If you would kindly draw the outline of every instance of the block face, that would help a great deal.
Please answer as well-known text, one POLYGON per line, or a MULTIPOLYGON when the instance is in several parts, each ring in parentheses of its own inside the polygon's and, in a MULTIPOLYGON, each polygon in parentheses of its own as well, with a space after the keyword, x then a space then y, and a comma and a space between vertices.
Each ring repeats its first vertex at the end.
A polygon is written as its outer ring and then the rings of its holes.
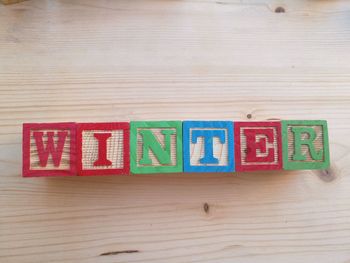
POLYGON ((63 176, 76 175, 76 127, 75 123, 28 123, 23 125, 23 177, 50 176, 63 176))
POLYGON ((184 172, 234 172, 234 159, 233 142, 234 138, 233 133, 233 122, 229 121, 183 121, 183 152, 184 172))
POLYGON ((236 159, 235 161, 236 171, 272 170, 278 170, 282 169, 282 161, 281 122, 234 122, 235 150, 236 159))
POLYGON ((128 122, 115 122, 113 123, 83 123, 77 124, 77 153, 78 151, 77 159, 78 175, 83 176, 89 175, 128 174, 130 169, 129 160, 129 139, 130 127, 128 122))
POLYGON ((330 158, 329 154, 328 133, 327 122, 322 120, 288 120, 282 122, 283 157, 283 168, 287 170, 314 169, 325 169, 329 167, 330 158))
POLYGON ((138 122, 130 122, 130 144, 131 172, 136 174, 147 173, 159 173, 182 172, 182 121, 156 121, 138 122))

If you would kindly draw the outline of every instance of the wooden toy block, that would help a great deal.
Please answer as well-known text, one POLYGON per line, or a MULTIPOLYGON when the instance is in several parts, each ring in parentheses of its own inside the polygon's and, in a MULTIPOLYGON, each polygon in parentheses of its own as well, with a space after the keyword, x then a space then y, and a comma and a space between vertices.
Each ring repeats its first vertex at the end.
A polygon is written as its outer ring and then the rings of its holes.
POLYGON ((183 154, 184 172, 232 172, 234 171, 233 128, 233 121, 183 121, 183 154))
POLYGON ((286 121, 282 121, 282 130, 283 152, 283 168, 287 170, 314 169, 325 169, 329 167, 330 160, 328 138, 327 122, 322 120, 288 120, 286 121))
POLYGON ((113 122, 111 123, 81 123, 77 124, 77 167, 79 176, 117 174, 129 174, 130 167, 129 162, 129 123, 125 122, 113 122))
POLYGON ((76 175, 76 166, 75 162, 76 148, 76 127, 75 123, 28 123, 23 125, 23 177, 50 176, 61 176, 76 175))
POLYGON ((182 172, 183 169, 182 164, 182 121, 154 121, 138 122, 130 122, 130 130, 131 172, 136 174, 151 173, 159 173, 182 172))
POLYGON ((234 122, 235 152, 236 159, 235 161, 236 171, 272 170, 277 170, 282 169, 282 154, 281 131, 281 122, 234 122))
POLYGON ((13 4, 25 1, 26 0, 1 0, 1 1, 4 5, 13 4))

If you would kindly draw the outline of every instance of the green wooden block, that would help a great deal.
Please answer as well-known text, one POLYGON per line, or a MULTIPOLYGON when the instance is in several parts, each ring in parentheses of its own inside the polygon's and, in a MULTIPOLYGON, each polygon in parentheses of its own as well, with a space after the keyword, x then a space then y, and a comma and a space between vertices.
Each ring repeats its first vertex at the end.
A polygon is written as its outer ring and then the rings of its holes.
POLYGON ((322 120, 289 120, 285 121, 282 121, 282 133, 283 155, 283 168, 286 170, 319 169, 325 169, 329 167, 330 160, 329 149, 328 135, 327 122, 322 120))
POLYGON ((135 174, 154 173, 168 173, 181 172, 183 171, 182 150, 182 121, 136 121, 130 123, 130 158, 131 172, 135 174))

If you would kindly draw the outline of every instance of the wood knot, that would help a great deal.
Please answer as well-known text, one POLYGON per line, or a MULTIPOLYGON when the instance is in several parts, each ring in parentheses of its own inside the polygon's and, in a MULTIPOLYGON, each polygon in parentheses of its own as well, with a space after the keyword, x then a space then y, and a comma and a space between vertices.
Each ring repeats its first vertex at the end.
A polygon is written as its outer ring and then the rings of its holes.
POLYGON ((205 213, 209 213, 209 210, 210 208, 208 203, 204 203, 203 208, 203 209, 205 213))
POLYGON ((285 13, 285 9, 282 7, 279 7, 275 8, 275 13, 285 13))
POLYGON ((317 174, 320 179, 325 182, 330 182, 334 181, 337 177, 335 170, 331 167, 325 170, 321 170, 317 171, 317 174))

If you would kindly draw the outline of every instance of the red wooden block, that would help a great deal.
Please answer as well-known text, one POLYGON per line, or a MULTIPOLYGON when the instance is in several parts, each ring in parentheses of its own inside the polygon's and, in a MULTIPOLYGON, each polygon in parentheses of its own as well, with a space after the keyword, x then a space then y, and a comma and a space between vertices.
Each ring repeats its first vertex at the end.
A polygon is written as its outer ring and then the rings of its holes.
POLYGON ((129 145, 130 127, 128 122, 115 122, 113 123, 79 123, 77 129, 77 161, 78 175, 82 176, 93 175, 124 174, 128 174, 130 169, 130 161, 129 163, 130 156, 129 145))
POLYGON ((76 166, 75 162, 76 148, 76 127, 75 123, 28 123, 23 125, 23 177, 50 176, 61 176, 76 175, 76 166))
POLYGON ((234 122, 235 150, 236 171, 272 170, 278 170, 282 169, 282 155, 281 132, 281 122, 234 122))

